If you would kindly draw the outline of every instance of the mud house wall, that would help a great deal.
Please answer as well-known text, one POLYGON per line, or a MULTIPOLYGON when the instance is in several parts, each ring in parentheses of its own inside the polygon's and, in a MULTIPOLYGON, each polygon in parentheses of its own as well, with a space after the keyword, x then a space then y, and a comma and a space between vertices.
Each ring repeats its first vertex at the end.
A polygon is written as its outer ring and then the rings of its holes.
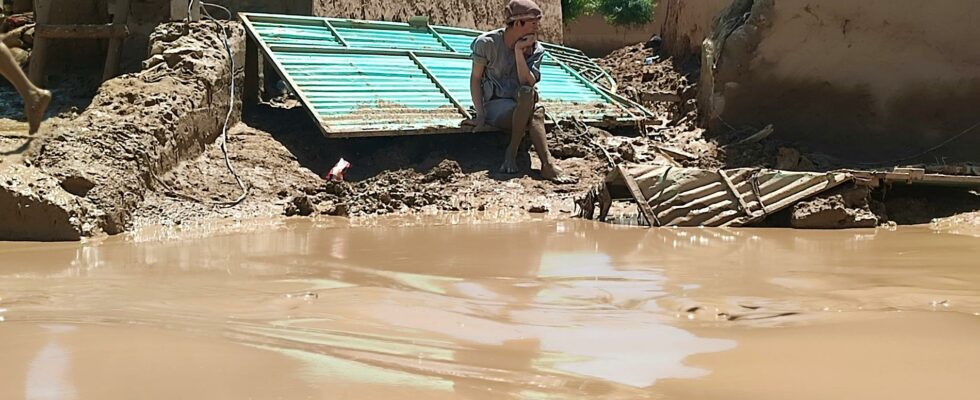
MULTIPOLYGON (((105 49, 105 44, 98 40, 66 40, 60 39, 51 41, 48 53, 47 70, 54 74, 58 74, 81 68, 100 68, 104 65, 105 49)), ((52 0, 49 17, 50 24, 101 24, 108 21, 107 0, 52 0)))
POLYGON ((598 15, 585 15, 564 26, 564 45, 580 49, 592 57, 602 57, 619 48, 647 41, 655 31, 655 25, 651 23, 636 27, 618 27, 607 23, 603 17, 598 15))
MULTIPOLYGON (((417 15, 428 16, 431 24, 455 26, 483 30, 489 30, 504 26, 503 8, 507 0, 430 0, 426 1, 392 0, 314 0, 313 11, 315 15, 331 17, 380 20, 405 22, 411 17, 417 15)), ((560 0, 535 0, 541 7, 545 15, 541 27, 543 40, 561 43, 563 35, 560 0)))
MULTIPOLYGON (((702 89, 713 125, 764 126, 772 122, 781 138, 796 140, 816 150, 867 161, 884 160, 915 154, 948 139, 980 121, 980 40, 980 3, 957 0, 865 0, 861 1, 841 0, 738 0, 728 18, 729 33, 716 34, 706 61, 716 68, 703 68, 702 89), (746 23, 739 24, 747 10, 750 14, 746 23)), ((980 160, 980 132, 972 132, 929 156, 927 161, 980 160)))
POLYGON ((731 4, 732 0, 660 0, 654 11, 654 19, 651 30, 660 34, 664 38, 663 50, 677 58, 685 58, 698 55, 703 41, 713 30, 714 21, 720 11, 731 4))

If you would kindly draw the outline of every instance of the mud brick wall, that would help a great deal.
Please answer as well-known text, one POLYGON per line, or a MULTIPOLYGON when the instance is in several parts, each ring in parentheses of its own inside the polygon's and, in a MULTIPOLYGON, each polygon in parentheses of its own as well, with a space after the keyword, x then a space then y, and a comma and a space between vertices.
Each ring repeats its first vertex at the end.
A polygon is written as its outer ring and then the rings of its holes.
MULTIPOLYGON (((410 17, 417 15, 428 16, 431 24, 454 26, 483 30, 497 29, 504 26, 503 8, 507 0, 429 0, 425 1, 363 0, 314 0, 313 13, 318 16, 407 22, 410 17)), ((541 7, 545 15, 541 25, 541 35, 544 40, 561 44, 563 38, 560 0, 535 0, 541 7)))
POLYGON ((198 156, 219 134, 229 107, 233 108, 232 125, 240 118, 240 101, 229 104, 229 83, 234 75, 240 89, 244 62, 244 29, 237 23, 227 24, 237 68, 233 75, 229 69, 228 59, 216 27, 210 23, 195 23, 188 26, 177 23, 161 25, 150 37, 152 58, 146 62, 148 68, 136 74, 128 74, 104 83, 90 106, 70 123, 52 129, 27 154, 25 163, 7 171, 0 183, 0 239, 75 240, 82 236, 103 232, 112 234, 122 232, 130 221, 132 211, 141 203, 148 189, 157 183, 155 177, 164 174, 181 162, 198 156))
POLYGON ((974 129, 950 144, 912 160, 905 160, 953 138, 980 122, 977 109, 980 99, 980 27, 980 3, 957 0, 938 0, 927 2, 912 0, 826 0, 818 2, 802 0, 738 0, 722 13, 713 38, 706 46, 701 83, 703 103, 711 130, 723 129, 725 125, 757 127, 773 124, 780 139, 796 142, 810 150, 857 161, 898 163, 921 162, 937 163, 980 160, 980 129, 974 129))

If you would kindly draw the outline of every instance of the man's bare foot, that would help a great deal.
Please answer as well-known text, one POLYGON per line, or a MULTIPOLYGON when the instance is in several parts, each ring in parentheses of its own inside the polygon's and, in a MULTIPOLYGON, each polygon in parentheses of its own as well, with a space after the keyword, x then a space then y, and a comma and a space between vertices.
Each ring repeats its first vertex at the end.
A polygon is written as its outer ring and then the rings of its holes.
POLYGON ((41 89, 33 93, 25 98, 25 114, 28 120, 29 126, 29 134, 33 135, 39 130, 41 122, 52 98, 51 91, 41 89))
POLYGON ((564 175, 564 171, 559 167, 555 165, 551 164, 544 164, 541 169, 541 173, 544 178, 549 180, 553 180, 558 178, 564 175))
POLYGON ((542 177, 552 182, 559 184, 570 184, 575 183, 579 180, 577 178, 565 175, 564 171, 559 167, 550 163, 549 165, 543 165, 541 169, 542 177))
POLYGON ((515 174, 519 172, 519 171, 515 157, 505 157, 505 160, 500 168, 499 172, 506 174, 515 174))

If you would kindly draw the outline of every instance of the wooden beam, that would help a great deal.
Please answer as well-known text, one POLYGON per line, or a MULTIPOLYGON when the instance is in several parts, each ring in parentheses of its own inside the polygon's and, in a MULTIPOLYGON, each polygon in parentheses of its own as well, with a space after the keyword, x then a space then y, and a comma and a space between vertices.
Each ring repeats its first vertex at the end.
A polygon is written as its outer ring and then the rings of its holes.
POLYGON ((112 24, 108 27, 115 33, 121 31, 125 34, 113 36, 109 43, 103 75, 103 81, 110 79, 118 75, 120 70, 121 49, 123 41, 128 34, 128 29, 127 25, 130 12, 130 8, 131 0, 118 0, 115 4, 115 10, 113 10, 113 19, 112 24))
MULTIPOLYGON (((128 27, 124 25, 107 24, 105 25, 43 25, 39 24, 36 28, 35 37, 49 39, 119 39, 127 37, 129 33, 128 27)), ((121 0, 119 4, 128 3, 130 0, 121 0)), ((118 17, 113 18, 118 20, 118 17)))
POLYGON ((657 226, 661 226, 661 222, 643 194, 642 191, 637 183, 621 164, 617 168, 631 194, 637 202, 637 204, 648 223, 649 227, 657 226))
POLYGON ((51 0, 35 0, 34 5, 36 22, 35 35, 29 68, 29 79, 37 86, 42 87, 46 86, 46 80, 45 68, 47 60, 48 46, 49 39, 37 36, 37 29, 48 23, 50 19, 51 7, 51 0))

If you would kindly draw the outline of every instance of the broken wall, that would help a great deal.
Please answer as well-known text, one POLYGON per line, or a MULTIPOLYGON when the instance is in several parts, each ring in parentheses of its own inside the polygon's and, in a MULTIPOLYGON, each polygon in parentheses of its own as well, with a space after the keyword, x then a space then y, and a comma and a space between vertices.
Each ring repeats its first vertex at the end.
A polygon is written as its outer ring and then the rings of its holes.
POLYGON ((896 160, 919 154, 966 131, 962 137, 930 153, 919 161, 942 162, 980 159, 980 130, 967 131, 980 120, 976 110, 980 100, 980 40, 980 3, 957 0, 861 0, 737 0, 722 13, 710 42, 705 43, 702 61, 701 104, 709 126, 714 131, 736 127, 762 127, 772 123, 776 129, 774 137, 797 142, 813 150, 853 160, 870 162, 896 160))
MULTIPOLYGON (((503 10, 506 0, 434 0, 420 1, 398 0, 314 0, 313 11, 316 16, 377 20, 407 22, 410 17, 418 15, 428 16, 431 24, 452 26, 482 30, 496 29, 504 26, 503 10)), ((533 0, 543 9, 544 17, 541 23, 541 35, 543 40, 556 43, 563 43, 561 4, 560 0, 533 0)))
POLYGON ((731 4, 732 0, 660 0, 655 9, 652 31, 660 34, 663 39, 663 50, 678 59, 686 59, 687 57, 700 55, 701 43, 712 33, 715 20, 719 12, 731 4))

